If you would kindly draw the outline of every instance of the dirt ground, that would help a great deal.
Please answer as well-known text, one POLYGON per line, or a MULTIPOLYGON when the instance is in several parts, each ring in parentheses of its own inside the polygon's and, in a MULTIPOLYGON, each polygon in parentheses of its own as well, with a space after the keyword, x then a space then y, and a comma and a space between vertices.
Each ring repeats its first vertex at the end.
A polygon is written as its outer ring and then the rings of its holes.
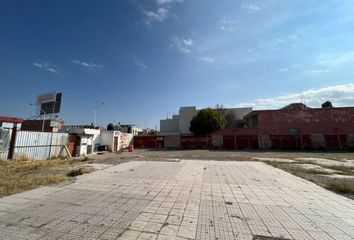
MULTIPOLYGON (((253 157, 262 157, 285 158, 292 158, 311 157, 333 159, 344 159, 342 158, 354 159, 354 152, 303 152, 281 151, 238 151, 216 150, 172 150, 164 149, 160 150, 156 149, 135 149, 134 152, 130 152, 126 151, 117 153, 120 157, 119 158, 120 160, 127 159, 136 159, 143 158, 152 160, 175 159, 173 158, 182 159, 202 159, 225 160, 237 160, 239 161, 252 160, 253 157)), ((111 159, 113 155, 96 155, 93 159, 111 159)), ((115 164, 115 161, 111 162, 115 164)))

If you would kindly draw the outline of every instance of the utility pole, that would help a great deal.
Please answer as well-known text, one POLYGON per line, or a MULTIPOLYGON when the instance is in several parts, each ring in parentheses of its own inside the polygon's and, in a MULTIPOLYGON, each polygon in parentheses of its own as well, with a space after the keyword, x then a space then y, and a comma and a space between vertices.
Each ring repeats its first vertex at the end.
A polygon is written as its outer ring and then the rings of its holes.
POLYGON ((42 132, 44 132, 44 128, 45 118, 45 114, 46 114, 40 107, 40 111, 44 112, 43 113, 42 127, 42 132))

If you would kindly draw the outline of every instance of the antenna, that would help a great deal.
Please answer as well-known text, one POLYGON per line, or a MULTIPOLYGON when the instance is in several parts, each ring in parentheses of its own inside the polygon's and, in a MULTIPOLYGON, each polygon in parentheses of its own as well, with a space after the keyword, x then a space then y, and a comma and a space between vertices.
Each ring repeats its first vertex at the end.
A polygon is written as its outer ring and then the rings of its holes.
POLYGON ((305 95, 302 91, 302 94, 303 104, 306 105, 305 99, 305 95))
POLYGON ((305 96, 301 88, 300 93, 301 103, 305 105, 306 105, 305 102, 305 96))

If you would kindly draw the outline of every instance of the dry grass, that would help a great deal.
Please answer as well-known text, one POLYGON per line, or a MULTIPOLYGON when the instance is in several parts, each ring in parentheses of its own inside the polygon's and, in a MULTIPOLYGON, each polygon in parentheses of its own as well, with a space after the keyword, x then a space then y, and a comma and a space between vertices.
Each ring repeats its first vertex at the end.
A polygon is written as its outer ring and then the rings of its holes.
MULTIPOLYGON (((16 193, 35 188, 40 186, 58 183, 67 180, 71 177, 68 173, 74 169, 84 161, 89 161, 89 158, 71 159, 40 160, 34 161, 23 156, 14 161, 0 159, 0 197, 16 193)), ((80 169, 82 174, 85 173, 90 172, 87 167, 80 169)))
MULTIPOLYGON (((294 166, 293 163, 283 163, 268 161, 262 161, 274 167, 281 169, 299 177, 306 179, 314 183, 327 189, 346 196, 350 198, 354 199, 354 179, 348 179, 344 178, 342 179, 338 178, 334 179, 329 176, 332 174, 321 169, 308 169, 302 168, 298 166, 294 166)), ((320 165, 320 166, 339 171, 338 174, 347 175, 353 175, 352 167, 348 167, 343 165, 338 165, 328 166, 320 165)))
POLYGON ((83 175, 83 174, 92 172, 93 170, 92 168, 84 167, 78 167, 80 168, 75 168, 69 171, 66 175, 69 177, 74 177, 79 175, 83 175))
POLYGON ((320 165, 326 168, 339 171, 339 174, 346 175, 354 175, 354 171, 353 173, 354 167, 350 166, 340 165, 329 165, 331 166, 325 165, 320 165))
POLYGON ((329 174, 326 170, 311 168, 304 168, 300 166, 296 166, 292 164, 294 163, 283 163, 268 161, 262 161, 272 166, 282 169, 291 173, 295 175, 297 175, 297 173, 314 174, 328 175, 329 174))
POLYGON ((344 194, 353 195, 354 195, 354 186, 351 184, 350 184, 343 182, 334 181, 329 183, 326 186, 327 189, 340 193, 344 194))

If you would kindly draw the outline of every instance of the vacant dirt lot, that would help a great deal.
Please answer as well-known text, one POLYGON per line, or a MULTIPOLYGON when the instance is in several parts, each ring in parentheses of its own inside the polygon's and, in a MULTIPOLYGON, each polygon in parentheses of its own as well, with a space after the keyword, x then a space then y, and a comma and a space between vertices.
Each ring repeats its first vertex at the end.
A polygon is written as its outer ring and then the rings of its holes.
POLYGON ((318 152, 297 152, 283 151, 285 152, 277 151, 235 151, 213 150, 162 150, 136 149, 133 153, 127 152, 120 153, 120 158, 123 159, 127 158, 132 159, 137 159, 141 158, 153 160, 164 159, 202 159, 225 160, 236 160, 240 161, 245 160, 251 160, 255 157, 284 158, 307 158, 312 157, 317 158, 340 159, 354 159, 354 152, 343 153, 339 152, 338 153, 318 152))

